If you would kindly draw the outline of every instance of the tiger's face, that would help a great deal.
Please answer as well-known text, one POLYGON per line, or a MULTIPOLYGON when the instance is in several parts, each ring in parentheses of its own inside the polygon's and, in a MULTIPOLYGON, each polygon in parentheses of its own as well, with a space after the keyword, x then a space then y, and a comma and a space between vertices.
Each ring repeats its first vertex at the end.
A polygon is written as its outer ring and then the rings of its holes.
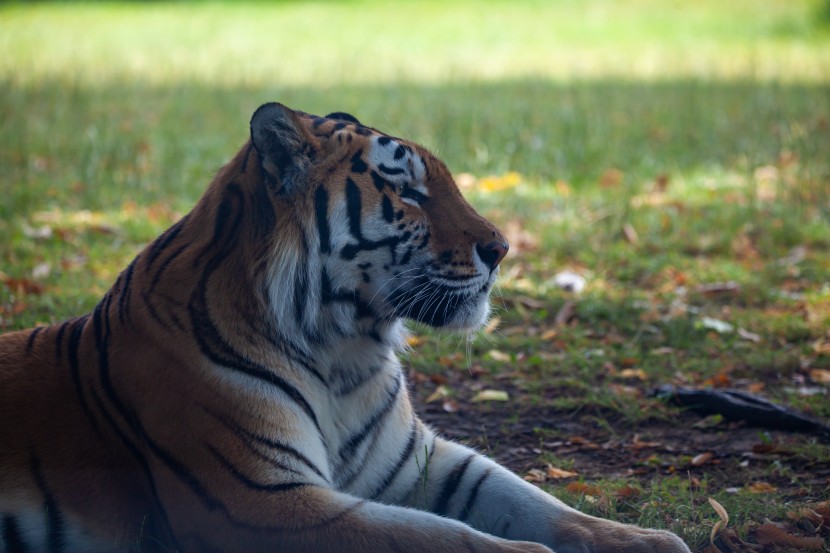
POLYGON ((305 231, 310 255, 319 254, 320 304, 342 312, 342 316, 378 320, 405 318, 435 326, 468 331, 483 325, 489 314, 489 294, 509 244, 498 229, 478 214, 463 198, 446 166, 424 148, 364 126, 347 114, 333 114, 325 118, 292 112, 280 106, 263 115, 259 110, 252 120, 253 145, 265 160, 264 166, 279 177, 287 195, 298 194, 306 211, 313 212, 313 225, 305 231), (261 127, 271 120, 271 129, 285 142, 285 125, 273 125, 274 114, 294 127, 300 138, 293 139, 302 152, 279 159, 261 127))

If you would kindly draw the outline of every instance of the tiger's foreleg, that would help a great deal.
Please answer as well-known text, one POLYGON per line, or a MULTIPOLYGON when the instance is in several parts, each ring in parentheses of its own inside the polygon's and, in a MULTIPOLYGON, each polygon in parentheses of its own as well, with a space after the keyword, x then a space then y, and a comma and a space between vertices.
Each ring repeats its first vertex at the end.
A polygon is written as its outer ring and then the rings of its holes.
POLYGON ((318 486, 304 486, 293 490, 266 494, 255 493, 255 497, 239 497, 219 509, 213 508, 213 522, 205 524, 206 517, 191 508, 190 513, 198 515, 189 520, 176 517, 175 530, 184 550, 205 551, 209 550, 249 552, 262 551, 288 553, 420 553, 427 551, 434 553, 552 553, 549 549, 539 544, 505 540, 476 530, 462 523, 419 510, 383 504, 351 496, 318 486))
POLYGON ((436 437, 432 451, 422 451, 415 461, 421 469, 421 481, 414 487, 405 504, 458 520, 484 532, 509 539, 543 543, 559 553, 613 552, 620 553, 688 553, 689 549, 677 536, 665 531, 646 529, 596 518, 576 511, 492 461, 470 449, 436 437))

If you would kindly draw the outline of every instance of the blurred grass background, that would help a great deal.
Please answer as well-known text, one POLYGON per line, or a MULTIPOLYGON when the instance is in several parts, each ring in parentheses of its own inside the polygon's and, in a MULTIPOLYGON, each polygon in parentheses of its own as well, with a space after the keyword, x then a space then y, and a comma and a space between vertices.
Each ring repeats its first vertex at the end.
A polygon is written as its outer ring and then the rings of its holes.
POLYGON ((38 304, 68 300, 77 308, 90 306, 132 253, 194 203, 215 171, 245 139, 250 112, 263 101, 276 100, 310 112, 350 111, 370 125, 423 143, 440 155, 454 172, 481 176, 519 171, 524 186, 499 194, 469 192, 480 207, 510 205, 506 213, 547 222, 533 231, 546 237, 545 256, 557 265, 602 263, 601 244, 607 244, 612 267, 623 254, 608 245, 604 224, 616 225, 631 214, 630 199, 658 180, 671 183, 670 198, 699 207, 702 217, 675 217, 683 226, 669 233, 641 214, 644 241, 668 254, 719 228, 702 248, 726 247, 749 217, 769 218, 751 205, 723 205, 731 190, 757 198, 759 185, 776 188, 793 202, 766 202, 766 208, 787 213, 770 244, 772 256, 809 239, 824 245, 830 145, 830 31, 827 2, 766 0, 762 9, 752 0, 676 2, 650 0, 398 2, 357 0, 305 2, 12 3, 0 5, 0 145, 0 270, 21 279, 54 255, 63 256, 69 231, 32 243, 33 229, 62 220, 108 222, 117 236, 82 232, 73 261, 52 264, 45 285, 62 284, 63 299, 29 298, 26 312, 6 297, 6 311, 20 311, 5 324, 17 326, 64 316, 38 304), (586 208, 604 213, 595 223, 580 220, 586 208), (771 167, 768 177, 762 184, 755 178, 758 168, 771 167), (794 184, 783 183, 782 159, 794 184), (562 187, 576 193, 566 200, 562 187))
MULTIPOLYGON (((507 229, 513 245, 501 279, 498 316, 504 329, 468 346, 467 355, 497 372, 503 368, 503 351, 534 401, 547 401, 545 387, 558 389, 554 404, 568 410, 602 406, 605 425, 639 424, 656 413, 641 392, 657 383, 755 385, 767 395, 818 416, 830 417, 826 378, 830 375, 830 17, 827 0, 556 0, 413 1, 323 0, 268 2, 54 2, 0 3, 0 330, 53 322, 90 310, 130 259, 147 243, 192 206, 214 174, 246 140, 250 114, 260 104, 274 99, 311 113, 350 112, 370 126, 423 143, 445 160, 476 207, 507 229), (554 317, 570 297, 551 282, 563 267, 579 272, 589 283, 575 305, 576 324, 554 328, 554 317), (606 386, 619 368, 633 365, 641 389, 606 386), (704 316, 721 320, 744 332, 719 332, 701 325, 704 316), (706 286, 725 283, 724 292, 708 293, 706 286)), ((762 476, 782 488, 767 498, 782 507, 790 497, 829 499, 825 487, 805 482, 794 469, 780 464, 765 466, 762 476)), ((432 336, 407 363, 420 371, 441 370, 458 340, 432 336)), ((658 526, 669 520, 701 522, 693 497, 674 511, 659 503, 660 520, 640 520, 658 526)), ((827 447, 811 442, 798 454, 812 463, 826 462, 827 447)), ((736 507, 746 519, 760 520, 772 511, 757 512, 757 495, 736 507)), ((695 543, 705 543, 707 527, 674 528, 695 543)), ((708 493, 735 504, 737 496, 717 496, 727 484, 713 476, 708 493)))

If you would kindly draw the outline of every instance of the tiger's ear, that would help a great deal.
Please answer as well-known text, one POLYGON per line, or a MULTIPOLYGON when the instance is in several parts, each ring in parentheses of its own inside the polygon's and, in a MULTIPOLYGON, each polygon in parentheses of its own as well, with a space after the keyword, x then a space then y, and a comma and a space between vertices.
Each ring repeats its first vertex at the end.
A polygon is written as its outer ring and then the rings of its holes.
POLYGON ((328 119, 334 119, 352 123, 359 125, 362 125, 357 118, 350 114, 343 112, 334 112, 324 116, 328 119))
POLYGON ((302 177, 314 154, 313 140, 294 111, 278 103, 268 103, 259 107, 252 116, 250 124, 251 142, 261 159, 264 170, 278 181, 285 192, 290 192, 302 177))

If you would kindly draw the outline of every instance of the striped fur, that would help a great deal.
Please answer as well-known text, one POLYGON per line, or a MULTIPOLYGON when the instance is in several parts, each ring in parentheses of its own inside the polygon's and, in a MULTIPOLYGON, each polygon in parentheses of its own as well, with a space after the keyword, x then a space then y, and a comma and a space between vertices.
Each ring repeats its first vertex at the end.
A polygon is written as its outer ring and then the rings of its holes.
POLYGON ((119 551, 434 552, 562 552, 605 551, 682 553, 689 550, 672 534, 620 525, 581 515, 472 450, 440 438, 414 415, 397 355, 405 340, 404 318, 462 331, 478 328, 488 316, 488 295, 507 247, 504 236, 465 202, 444 165, 418 145, 385 135, 340 112, 323 119, 267 103, 251 119, 251 139, 217 176, 194 209, 143 250, 122 273, 91 314, 54 325, 0 336, 0 551, 99 552, 119 551))

